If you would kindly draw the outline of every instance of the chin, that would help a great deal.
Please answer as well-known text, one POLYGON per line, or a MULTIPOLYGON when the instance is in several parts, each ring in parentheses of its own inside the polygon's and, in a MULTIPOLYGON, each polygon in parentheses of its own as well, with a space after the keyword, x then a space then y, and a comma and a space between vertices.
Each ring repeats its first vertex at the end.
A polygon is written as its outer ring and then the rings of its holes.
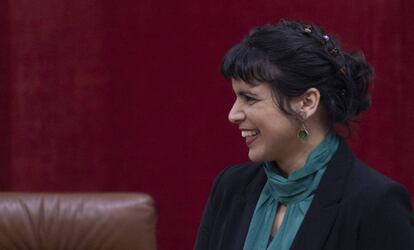
POLYGON ((249 159, 253 162, 259 162, 266 161, 266 160, 263 154, 257 153, 259 152, 255 152, 251 150, 250 150, 248 154, 249 159))

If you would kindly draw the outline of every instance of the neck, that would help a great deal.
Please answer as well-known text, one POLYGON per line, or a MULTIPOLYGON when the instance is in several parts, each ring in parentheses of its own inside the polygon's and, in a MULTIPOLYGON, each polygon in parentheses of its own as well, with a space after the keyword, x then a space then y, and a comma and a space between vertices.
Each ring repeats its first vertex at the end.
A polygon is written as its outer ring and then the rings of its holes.
POLYGON ((321 130, 315 130, 306 141, 302 141, 298 138, 298 143, 294 146, 292 151, 285 155, 289 156, 283 159, 279 159, 277 162, 280 169, 284 172, 286 176, 304 166, 309 155, 312 151, 316 147, 321 143, 327 134, 327 129, 321 130))

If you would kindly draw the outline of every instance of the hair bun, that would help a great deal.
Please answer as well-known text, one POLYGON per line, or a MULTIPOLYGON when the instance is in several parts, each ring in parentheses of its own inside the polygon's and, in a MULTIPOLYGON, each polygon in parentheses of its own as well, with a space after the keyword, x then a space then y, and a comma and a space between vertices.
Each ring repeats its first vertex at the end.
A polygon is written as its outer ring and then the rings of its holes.
POLYGON ((351 109, 347 111, 349 111, 351 116, 356 116, 362 112, 368 109, 371 104, 371 100, 370 96, 368 92, 371 82, 373 75, 373 71, 370 65, 366 63, 364 56, 360 53, 354 53, 350 54, 344 53, 345 64, 348 70, 349 76, 348 90, 351 91, 349 107, 351 109))

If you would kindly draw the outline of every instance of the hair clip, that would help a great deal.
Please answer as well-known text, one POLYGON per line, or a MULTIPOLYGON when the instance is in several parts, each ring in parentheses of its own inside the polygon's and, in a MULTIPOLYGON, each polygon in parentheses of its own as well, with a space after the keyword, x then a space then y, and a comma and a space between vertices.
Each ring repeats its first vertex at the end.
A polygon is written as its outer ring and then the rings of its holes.
POLYGON ((322 38, 321 40, 320 38, 320 41, 322 45, 326 45, 329 40, 329 37, 327 35, 323 35, 322 38))
POLYGON ((305 25, 304 30, 304 32, 309 33, 313 32, 312 31, 312 26, 310 25, 305 25))
POLYGON ((332 48, 328 49, 328 52, 334 57, 338 56, 339 54, 339 50, 336 48, 332 48))

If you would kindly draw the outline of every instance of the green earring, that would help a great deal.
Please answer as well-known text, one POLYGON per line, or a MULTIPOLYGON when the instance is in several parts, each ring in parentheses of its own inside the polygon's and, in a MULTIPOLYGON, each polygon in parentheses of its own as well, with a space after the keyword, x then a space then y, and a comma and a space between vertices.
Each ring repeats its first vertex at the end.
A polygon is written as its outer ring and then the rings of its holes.
POLYGON ((306 128, 303 122, 302 125, 302 126, 297 135, 297 137, 303 141, 307 140, 310 134, 308 130, 306 128))

